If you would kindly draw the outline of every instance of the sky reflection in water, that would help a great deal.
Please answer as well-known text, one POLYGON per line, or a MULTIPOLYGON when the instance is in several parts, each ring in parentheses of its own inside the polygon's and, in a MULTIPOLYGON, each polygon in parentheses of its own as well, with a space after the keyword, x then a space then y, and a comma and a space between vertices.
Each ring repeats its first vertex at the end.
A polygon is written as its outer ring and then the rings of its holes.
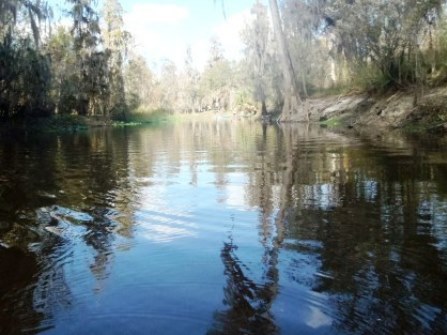
POLYGON ((99 333, 240 334, 288 334, 447 333, 445 284, 447 259, 447 158, 443 151, 445 139, 413 138, 388 134, 378 137, 361 137, 336 135, 323 129, 296 126, 264 127, 257 123, 225 122, 192 122, 158 127, 113 129, 74 134, 3 134, 0 144, 0 266, 0 334, 13 334, 19 332, 59 334, 99 333), (63 220, 58 222, 42 214, 43 207, 63 220))

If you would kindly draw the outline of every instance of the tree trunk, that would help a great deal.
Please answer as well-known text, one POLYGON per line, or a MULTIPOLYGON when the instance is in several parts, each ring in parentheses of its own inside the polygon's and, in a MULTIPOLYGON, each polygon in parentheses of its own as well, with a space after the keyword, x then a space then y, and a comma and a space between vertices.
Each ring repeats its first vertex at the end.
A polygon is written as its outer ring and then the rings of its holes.
MULTIPOLYGON (((277 0, 269 0, 269 2, 276 39, 280 47, 281 63, 284 79, 284 103, 282 111, 282 118, 290 121, 295 114, 298 114, 300 106, 302 102, 300 96, 295 74, 286 39, 283 30, 277 0)), ((296 120, 303 121, 307 119, 307 115, 296 115, 296 120)), ((304 114, 308 113, 304 110, 304 114)))
POLYGON ((265 98, 262 99, 261 108, 261 114, 263 118, 267 116, 267 109, 266 105, 265 98))

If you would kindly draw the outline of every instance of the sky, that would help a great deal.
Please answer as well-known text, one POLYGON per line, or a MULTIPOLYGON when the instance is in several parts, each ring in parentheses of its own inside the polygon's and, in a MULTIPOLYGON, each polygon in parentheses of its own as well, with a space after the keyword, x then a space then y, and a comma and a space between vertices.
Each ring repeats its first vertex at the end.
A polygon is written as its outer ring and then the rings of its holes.
POLYGON ((166 58, 175 62, 178 66, 182 66, 185 60, 187 46, 191 47, 193 58, 198 68, 202 68, 208 59, 210 40, 215 35, 220 41, 225 51, 225 56, 229 59, 237 59, 241 57, 241 50, 243 46, 240 40, 240 31, 249 18, 250 8, 255 0, 225 0, 223 9, 221 0, 195 0, 189 1, 173 0, 169 1, 153 0, 121 0, 125 13, 124 17, 126 28, 134 37, 137 51, 148 59, 150 63, 159 63, 166 58))
MULTIPOLYGON (((156 68, 162 64, 164 59, 169 59, 175 62, 179 68, 183 66, 188 46, 191 48, 193 59, 197 68, 202 69, 206 63, 209 54, 210 40, 213 36, 217 37, 225 50, 225 56, 232 61, 240 58, 243 46, 240 39, 240 32, 250 18, 250 9, 255 0, 224 0, 223 8, 221 0, 169 0, 165 1, 159 0, 119 0, 124 10, 125 29, 131 33, 134 39, 136 52, 145 57, 152 68, 156 68)), ((64 0, 49 0, 57 10, 62 6, 66 8, 64 0)), ((97 7, 101 8, 103 0, 99 0, 97 7)), ((62 21, 71 22, 66 16, 62 21)))

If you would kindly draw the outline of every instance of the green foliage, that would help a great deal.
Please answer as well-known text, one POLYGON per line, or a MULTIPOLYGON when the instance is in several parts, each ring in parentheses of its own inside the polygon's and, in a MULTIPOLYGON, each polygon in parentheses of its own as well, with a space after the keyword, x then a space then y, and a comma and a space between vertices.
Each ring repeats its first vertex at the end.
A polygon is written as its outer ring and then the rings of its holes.
POLYGON ((326 1, 323 11, 335 38, 335 46, 354 67, 354 73, 363 67, 367 67, 380 71, 388 84, 400 87, 419 83, 425 79, 425 64, 423 54, 426 49, 432 48, 432 37, 434 24, 441 19, 442 12, 441 8, 444 2, 440 0, 413 0, 409 1, 391 0, 384 2, 374 0, 354 1, 350 2, 338 0, 326 1))
POLYGON ((127 50, 127 46, 129 35, 124 29, 123 10, 120 3, 116 0, 107 0, 104 4, 103 15, 106 26, 102 33, 105 46, 109 52, 108 63, 109 72, 108 75, 110 90, 108 105, 112 118, 117 119, 126 120, 126 114, 128 111, 128 106, 126 100, 123 67, 127 50))
POLYGON ((219 60, 219 61, 205 69, 204 73, 202 74, 201 85, 202 92, 214 92, 219 90, 226 86, 231 84, 231 68, 229 62, 225 60, 219 60))
POLYGON ((124 120, 127 109, 124 84, 123 67, 129 34, 123 30, 122 10, 117 0, 108 0, 105 18, 107 24, 106 45, 103 44, 99 22, 99 16, 94 9, 93 0, 66 0, 71 7, 68 13, 73 23, 71 29, 53 26, 51 30, 43 31, 51 26, 51 22, 43 22, 50 17, 51 9, 47 4, 38 0, 5 0, 0 2, 0 118, 5 119, 16 117, 51 115, 68 115, 75 114, 87 116, 101 115, 118 117, 124 120), (43 45, 40 36, 46 36, 43 45), (27 25, 30 29, 23 29, 27 25))
POLYGON ((431 67, 428 71, 431 76, 431 83, 434 85, 441 84, 447 82, 447 21, 443 20, 439 25, 434 38, 434 49, 428 49, 426 53, 426 58, 431 60, 431 67))
POLYGON ((351 89, 354 89, 362 91, 370 91, 383 92, 387 90, 391 84, 391 80, 386 76, 374 64, 370 64, 361 66, 353 67, 352 72, 353 72, 352 81, 350 84, 351 89))
POLYGON ((126 122, 143 124, 144 123, 159 123, 166 122, 172 119, 171 113, 167 110, 163 109, 148 110, 141 107, 128 115, 128 118, 126 122))
POLYGON ((14 42, 7 38, 0 45, 0 118, 5 119, 17 116, 32 115, 40 116, 43 115, 48 115, 51 107, 48 95, 51 80, 51 76, 48 58, 41 54, 31 46, 31 41, 28 39, 19 39, 14 42))
POLYGON ((251 96, 251 94, 246 90, 240 90, 237 95, 236 98, 236 105, 238 106, 242 106, 244 105, 253 103, 251 96))
POLYGON ((342 123, 342 119, 339 117, 335 117, 324 121, 320 122, 320 125, 324 127, 334 128, 339 127, 342 123))
POLYGON ((443 16, 444 0, 379 1, 375 0, 350 1, 340 0, 299 0, 269 1, 271 8, 281 9, 279 26, 283 32, 286 49, 282 45, 283 39, 275 35, 267 7, 260 1, 255 2, 251 12, 252 16, 241 36, 245 46, 244 59, 236 63, 225 59, 223 47, 217 38, 211 38, 208 62, 203 71, 195 69, 191 49, 187 51, 184 69, 179 68, 171 61, 164 62, 158 75, 153 74, 143 58, 133 53, 129 34, 124 29, 123 10, 118 0, 105 0, 102 12, 102 32, 100 28, 100 15, 96 12, 94 0, 66 0, 70 7, 67 13, 72 22, 71 28, 56 27, 49 20, 51 8, 40 0, 1 0, 0 5, 0 118, 52 115, 66 116, 75 115, 127 121, 132 117, 140 118, 141 111, 164 110, 188 113, 209 110, 217 111, 234 110, 241 106, 263 106, 275 111, 287 105, 287 96, 291 95, 284 83, 293 88, 295 97, 305 97, 314 93, 345 90, 383 91, 391 87, 405 88, 429 84, 439 84, 447 82, 447 25, 443 16))
POLYGON ((153 76, 143 57, 139 56, 132 56, 128 61, 123 71, 125 94, 126 101, 129 112, 132 112, 136 110, 141 106, 149 106, 153 104, 152 98, 153 80, 153 76))
POLYGON ((75 131, 73 130, 87 129, 88 123, 86 119, 82 117, 75 115, 59 115, 47 120, 40 120, 40 128, 46 128, 47 130, 51 130, 58 131, 62 129, 75 131))
POLYGON ((235 78, 236 72, 236 66, 225 58, 219 42, 215 37, 211 41, 208 64, 203 71, 198 82, 198 87, 197 94, 200 101, 200 111, 211 110, 218 111, 227 110, 232 107, 232 99, 235 90, 239 88, 240 82, 236 82, 235 78))
POLYGON ((109 75, 108 60, 111 53, 107 50, 100 50, 101 40, 98 15, 92 6, 91 0, 67 0, 72 6, 70 11, 73 21, 71 32, 73 36, 73 46, 76 57, 75 74, 72 78, 76 81, 75 85, 77 92, 75 97, 77 114, 85 116, 90 115, 108 115, 107 105, 110 93, 109 88, 109 75))

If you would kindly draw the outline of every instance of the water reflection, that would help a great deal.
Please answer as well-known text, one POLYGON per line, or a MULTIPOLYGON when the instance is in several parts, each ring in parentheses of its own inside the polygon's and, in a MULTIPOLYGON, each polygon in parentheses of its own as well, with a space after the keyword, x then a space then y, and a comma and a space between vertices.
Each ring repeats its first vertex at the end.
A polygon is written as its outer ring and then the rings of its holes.
POLYGON ((273 273, 267 274, 267 282, 262 285, 255 282, 245 275, 246 265, 239 260, 235 252, 237 248, 233 243, 230 237, 230 242, 226 242, 223 247, 221 253, 222 261, 225 267, 226 285, 224 289, 224 304, 229 307, 226 311, 214 313, 215 323, 214 328, 207 333, 210 334, 274 334, 278 332, 273 316, 270 311, 271 305, 277 292, 277 278, 275 269, 272 267, 273 273))
MULTIPOLYGON (((107 206, 118 207, 122 213, 126 213, 126 206, 132 200, 122 201, 116 206, 114 201, 123 194, 130 194, 127 178, 127 143, 112 137, 108 131, 98 131, 89 134, 59 135, 50 134, 2 133, 0 151, 1 178, 0 187, 0 238, 2 245, 0 252, 2 275, 0 290, 1 311, 0 334, 11 334, 26 332, 33 333, 51 329, 54 325, 55 314, 62 309, 70 308, 74 298, 70 284, 72 277, 67 278, 67 266, 75 264, 75 257, 93 256, 86 262, 97 283, 91 287, 96 291, 102 286, 101 282, 107 278, 111 262, 113 258, 111 220, 108 214, 100 210, 107 206), (95 219, 90 222, 67 221, 61 217, 44 218, 40 209, 54 204, 93 215, 95 219)), ((119 231, 125 233, 127 225, 124 219, 119 231)))
MULTIPOLYGON (((368 156, 359 150, 344 150, 338 154, 312 153, 320 158, 312 161, 328 166, 329 179, 318 175, 324 169, 313 169, 301 179, 300 166, 305 158, 298 152, 300 147, 292 157, 293 174, 297 177, 288 193, 294 204, 290 206, 288 238, 291 242, 285 248, 296 250, 301 258, 302 250, 299 241, 315 241, 319 248, 308 248, 307 253, 320 260, 312 280, 306 279, 300 269, 295 267, 288 270, 294 280, 309 285, 313 290, 329 294, 336 328, 349 333, 446 333, 446 309, 444 283, 446 273, 444 248, 439 248, 439 242, 446 239, 444 233, 435 232, 433 228, 440 225, 446 228, 445 214, 445 201, 434 201, 433 195, 436 191, 436 184, 431 181, 436 178, 437 171, 431 168, 429 179, 424 181, 424 164, 411 164, 421 159, 414 153, 404 154, 402 148, 391 148, 391 154, 384 157, 368 156)), ((370 144, 369 151, 377 150, 370 144)))
POLYGON ((273 207, 272 194, 272 183, 266 162, 267 130, 267 125, 262 125, 262 135, 256 143, 256 151, 260 157, 258 169, 253 184, 257 186, 256 192, 258 199, 252 199, 251 205, 259 206, 259 217, 260 223, 259 228, 260 242, 264 250, 261 262, 263 267, 262 282, 257 282, 249 277, 251 275, 244 273, 250 273, 250 268, 239 259, 237 255, 238 246, 234 244, 231 234, 221 250, 221 257, 225 270, 226 284, 224 288, 224 304, 228 308, 224 311, 216 312, 214 316, 215 320, 213 328, 207 334, 276 334, 280 332, 271 309, 279 288, 278 258, 280 248, 284 238, 283 217, 284 210, 282 209, 276 220, 276 231, 272 224, 273 207))
MULTIPOLYGON (((300 132, 293 128, 285 127, 278 134, 281 152, 285 154, 283 171, 279 176, 280 198, 273 231, 268 224, 275 187, 266 177, 275 161, 265 162, 265 155, 261 154, 261 168, 257 169, 251 179, 256 181, 256 193, 247 186, 247 191, 252 197, 251 203, 260 207, 260 222, 261 242, 265 247, 263 267, 277 285, 279 280, 285 287, 293 282, 329 296, 330 305, 316 311, 323 326, 333 317, 332 331, 347 333, 446 333, 446 309, 444 284, 446 276, 445 251, 445 232, 446 224, 445 197, 440 201, 435 181, 439 178, 438 171, 431 166, 428 181, 419 180, 427 168, 413 147, 387 148, 377 147, 368 139, 369 150, 388 150, 384 156, 371 156, 357 143, 350 143, 343 139, 319 144, 319 135, 304 129, 300 132), (277 279, 282 261, 288 264, 284 273, 289 278, 277 279), (278 261, 278 249, 284 248, 287 256, 278 261)), ((236 263, 232 244, 226 244, 222 252, 228 282, 225 292, 237 293, 241 301, 250 301, 259 282, 253 282, 238 270, 228 270, 229 264, 236 263)), ((256 333, 257 320, 248 316, 246 320, 253 320, 254 325, 241 323, 234 315, 243 315, 238 298, 224 300, 231 308, 225 313, 216 315, 222 333, 256 333)), ((278 329, 265 327, 263 333, 275 333, 278 329)), ((263 154, 266 149, 264 140, 258 149, 263 154)), ((269 305, 276 294, 267 299, 269 305)), ((282 329, 288 334, 293 329, 282 329)), ((382 140, 375 145, 383 146, 382 140)))
POLYGON ((253 123, 203 122, 170 125, 159 128, 101 129, 87 133, 57 134, 1 133, 0 149, 0 333, 119 333, 131 330, 143 334, 149 332, 229 334, 323 333, 447 333, 447 289, 447 205, 445 139, 414 138, 391 134, 364 137, 337 135, 318 128, 294 126, 268 127, 253 123), (63 216, 46 218, 38 213, 41 208, 66 208, 68 213, 83 213, 93 219, 78 220, 63 216))
POLYGON ((0 267, 2 271, 0 278, 0 333, 5 334, 10 334, 19 333, 27 329, 34 329, 38 328, 44 316, 32 308, 33 304, 33 291, 25 289, 34 283, 34 276, 38 270, 38 265, 36 261, 32 256, 17 249, 7 249, 0 247, 0 267))

